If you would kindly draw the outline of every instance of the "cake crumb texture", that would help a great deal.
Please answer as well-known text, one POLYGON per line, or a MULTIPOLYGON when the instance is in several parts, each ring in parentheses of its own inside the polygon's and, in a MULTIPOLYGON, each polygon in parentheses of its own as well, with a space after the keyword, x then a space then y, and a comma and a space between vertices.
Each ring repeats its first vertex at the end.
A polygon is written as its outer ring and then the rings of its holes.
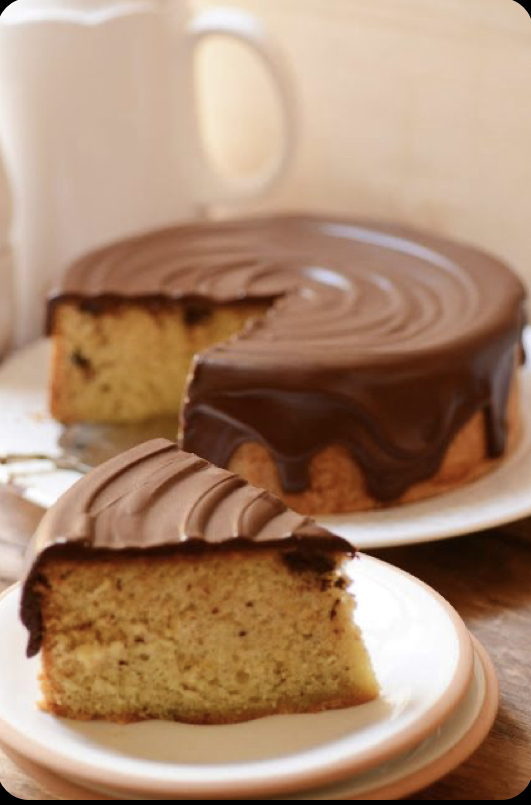
POLYGON ((246 303, 203 308, 184 303, 169 303, 154 309, 131 302, 117 306, 110 312, 95 314, 69 302, 63 302, 57 310, 54 327, 50 412, 56 419, 66 424, 83 421, 106 422, 136 422, 161 416, 174 416, 179 412, 192 363, 196 354, 241 332, 249 321, 264 314, 269 306, 265 303, 246 303))
POLYGON ((208 551, 192 554, 91 558, 80 561, 55 557, 42 564, 38 588, 43 614, 43 708, 57 715, 77 719, 102 719, 124 723, 154 718, 200 724, 234 723, 272 714, 313 712, 356 705, 376 698, 379 692, 369 658, 354 620, 354 600, 342 569, 344 554, 313 554, 299 550, 254 549, 250 550, 208 551))

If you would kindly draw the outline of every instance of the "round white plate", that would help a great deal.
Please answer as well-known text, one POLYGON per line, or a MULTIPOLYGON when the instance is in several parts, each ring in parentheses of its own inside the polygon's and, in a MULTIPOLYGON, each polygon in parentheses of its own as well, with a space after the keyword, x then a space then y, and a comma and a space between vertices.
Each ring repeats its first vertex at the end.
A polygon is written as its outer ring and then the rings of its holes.
MULTIPOLYGON (((459 489, 421 502, 377 511, 319 518, 322 524, 349 540, 361 550, 365 550, 438 540, 495 527, 531 515, 531 370, 529 366, 522 370, 522 437, 518 448, 502 465, 485 477, 459 489)), ((56 455, 61 428, 47 413, 46 391, 49 361, 49 345, 44 339, 17 353, 0 368, 0 456, 10 453, 43 453, 56 455)), ((43 462, 12 466, 17 472, 17 480, 25 484, 29 498, 45 506, 51 505, 79 476, 76 472, 57 472, 43 462)), ((0 482, 7 478, 7 469, 0 466, 0 482)), ((526 340, 531 348, 531 334, 528 330, 526 340)))
MULTIPOLYGON (((498 709, 498 684, 492 663, 479 643, 474 640, 475 648, 474 676, 465 699, 459 708, 445 723, 418 746, 406 753, 373 770, 328 787, 272 799, 293 800, 393 800, 405 797, 426 787, 450 772, 467 759, 483 741, 490 730, 498 709)), ((60 777, 4 747, 5 751, 17 765, 52 795, 60 799, 97 801, 136 798, 129 793, 122 798, 119 791, 110 791, 108 795, 89 790, 78 783, 60 777)))
POLYGON ((377 766, 418 745, 452 715, 464 699, 473 675, 473 651, 469 633, 458 615, 443 598, 421 582, 383 562, 364 556, 353 561, 359 620, 383 692, 380 700, 355 708, 312 715, 274 717, 231 726, 202 727, 154 721, 125 726, 103 723, 74 722, 56 718, 37 710, 39 661, 24 658, 26 634, 18 619, 19 589, 13 589, 0 600, 0 741, 32 761, 90 786, 99 785, 150 798, 271 796, 329 784, 377 766))

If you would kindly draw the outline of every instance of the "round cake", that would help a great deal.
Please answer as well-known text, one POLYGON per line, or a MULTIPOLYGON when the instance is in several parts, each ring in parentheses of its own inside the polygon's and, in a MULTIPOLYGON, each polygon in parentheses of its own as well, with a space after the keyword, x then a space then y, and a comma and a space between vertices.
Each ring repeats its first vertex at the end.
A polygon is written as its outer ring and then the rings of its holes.
POLYGON ((275 493, 298 512, 310 514, 354 511, 420 499, 459 486, 489 471, 517 443, 519 426, 518 367, 522 359, 525 289, 507 266, 485 253, 460 244, 394 227, 305 216, 285 216, 175 227, 119 242, 86 256, 71 267, 49 304, 48 327, 55 340, 51 411, 63 422, 88 421, 128 422, 181 412, 181 446, 275 493))

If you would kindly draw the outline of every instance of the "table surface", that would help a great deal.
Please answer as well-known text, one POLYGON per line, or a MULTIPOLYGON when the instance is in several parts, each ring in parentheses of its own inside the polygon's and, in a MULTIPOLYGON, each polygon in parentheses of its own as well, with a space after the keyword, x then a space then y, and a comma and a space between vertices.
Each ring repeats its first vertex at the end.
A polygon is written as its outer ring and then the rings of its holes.
MULTIPOLYGON (((498 671, 501 693, 500 711, 491 734, 479 750, 456 771, 428 789, 410 798, 414 800, 504 800, 519 795, 531 781, 531 699, 530 695, 531 655, 531 519, 497 530, 425 545, 376 551, 374 555, 408 571, 439 591, 459 612, 474 635, 478 637, 490 654, 498 671)), ((54 800, 23 774, 0 752, 0 781, 9 792, 19 798, 29 800, 54 800)), ((0 591, 8 585, 0 582, 0 591)))

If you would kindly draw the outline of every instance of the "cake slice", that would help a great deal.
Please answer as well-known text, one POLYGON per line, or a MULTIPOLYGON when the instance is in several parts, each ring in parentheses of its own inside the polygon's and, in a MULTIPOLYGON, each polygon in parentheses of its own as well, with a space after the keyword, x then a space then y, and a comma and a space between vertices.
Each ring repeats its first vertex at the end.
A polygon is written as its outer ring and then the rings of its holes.
POLYGON ((31 567, 24 583, 20 616, 29 631, 28 656, 42 652, 43 708, 57 715, 77 719, 103 719, 122 723, 155 718, 199 724, 233 723, 280 713, 305 713, 354 706, 378 697, 378 688, 362 638, 354 620, 354 601, 347 569, 354 552, 350 544, 288 508, 275 497, 246 483, 238 476, 178 449, 174 443, 160 439, 142 444, 97 468, 73 486, 45 516, 34 539, 31 567))

